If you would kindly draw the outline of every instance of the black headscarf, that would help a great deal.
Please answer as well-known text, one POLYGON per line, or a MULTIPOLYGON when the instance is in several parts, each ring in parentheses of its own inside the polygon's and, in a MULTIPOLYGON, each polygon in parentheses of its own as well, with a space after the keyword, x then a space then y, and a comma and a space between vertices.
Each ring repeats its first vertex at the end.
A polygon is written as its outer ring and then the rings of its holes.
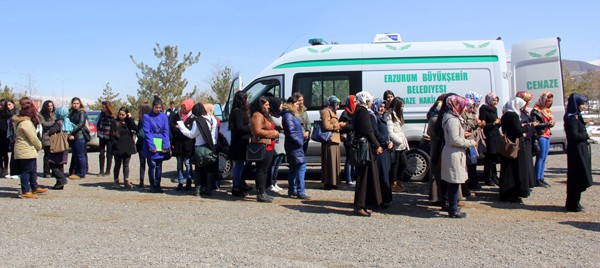
POLYGON ((281 113, 280 109, 282 102, 281 98, 273 97, 272 96, 269 100, 270 107, 269 109, 269 113, 270 113, 272 117, 279 117, 281 116, 280 112, 281 113))
POLYGON ((566 113, 564 118, 566 121, 567 117, 577 117, 580 122, 584 125, 585 125, 584 119, 581 115, 581 111, 579 110, 579 106, 583 104, 588 102, 588 99, 584 96, 580 94, 576 93, 573 93, 568 97, 568 101, 566 113))

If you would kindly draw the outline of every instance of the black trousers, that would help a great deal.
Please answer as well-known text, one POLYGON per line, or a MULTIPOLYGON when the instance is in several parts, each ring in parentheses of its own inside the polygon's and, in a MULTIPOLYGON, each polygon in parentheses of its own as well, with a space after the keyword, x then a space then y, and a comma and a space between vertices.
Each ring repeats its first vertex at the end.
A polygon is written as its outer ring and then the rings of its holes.
POLYGON ((257 191, 260 193, 265 190, 264 187, 265 187, 268 176, 268 172, 270 172, 270 169, 274 154, 274 150, 267 150, 265 160, 256 162, 256 167, 255 184, 257 188, 257 191))
POLYGON ((129 179, 129 165, 131 157, 131 155, 114 155, 115 160, 115 164, 113 172, 114 174, 114 180, 118 180, 121 167, 121 164, 123 167, 123 173, 124 179, 129 179))
POLYGON ((109 139, 99 139, 99 157, 100 173, 104 173, 106 171, 110 171, 112 164, 112 141, 109 139), (105 160, 106 162, 106 169, 104 169, 105 165, 105 160))
POLYGON ((406 150, 401 150, 403 151, 394 151, 394 161, 391 168, 390 180, 391 182, 392 183, 398 180, 403 181, 404 173, 404 171, 407 165, 406 150))
POLYGON ((48 164, 53 176, 54 176, 56 180, 56 184, 58 184, 62 185, 67 184, 67 179, 65 174, 64 173, 64 164, 60 164, 48 163, 48 164))
POLYGON ((487 182, 491 180, 498 180, 497 163, 497 154, 487 154, 485 155, 484 166, 484 180, 487 182))

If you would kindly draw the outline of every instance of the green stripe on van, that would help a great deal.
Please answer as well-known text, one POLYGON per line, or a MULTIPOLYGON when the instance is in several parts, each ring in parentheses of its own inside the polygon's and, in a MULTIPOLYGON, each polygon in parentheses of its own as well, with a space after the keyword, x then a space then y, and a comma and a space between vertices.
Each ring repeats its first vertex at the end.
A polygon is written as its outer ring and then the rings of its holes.
POLYGON ((408 124, 424 124, 428 122, 426 119, 413 119, 411 120, 405 120, 405 123, 408 124))
POLYGON ((498 57, 494 55, 488 56, 451 56, 429 57, 413 57, 391 58, 377 58, 355 59, 340 59, 318 60, 301 61, 285 63, 277 66, 273 69, 309 67, 338 66, 351 65, 369 65, 392 64, 408 64, 431 63, 461 63, 484 62, 498 62, 498 57))

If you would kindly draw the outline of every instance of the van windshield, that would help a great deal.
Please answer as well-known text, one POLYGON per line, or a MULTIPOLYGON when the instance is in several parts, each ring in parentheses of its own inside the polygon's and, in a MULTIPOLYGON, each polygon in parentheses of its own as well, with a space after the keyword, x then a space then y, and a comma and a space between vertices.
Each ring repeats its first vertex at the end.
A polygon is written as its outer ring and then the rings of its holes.
POLYGON ((270 93, 278 97, 280 96, 281 87, 280 86, 280 82, 276 79, 265 80, 259 81, 254 84, 245 91, 248 95, 248 102, 251 103, 255 100, 267 93, 270 93))

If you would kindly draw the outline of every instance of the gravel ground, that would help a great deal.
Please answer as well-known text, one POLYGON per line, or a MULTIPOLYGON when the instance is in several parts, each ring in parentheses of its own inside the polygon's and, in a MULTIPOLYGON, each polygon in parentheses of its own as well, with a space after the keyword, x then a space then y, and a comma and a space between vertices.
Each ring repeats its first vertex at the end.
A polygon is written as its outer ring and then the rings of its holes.
MULTIPOLYGON (((497 187, 485 187, 469 200, 463 210, 469 214, 467 219, 450 219, 427 202, 427 186, 423 183, 409 183, 409 193, 396 194, 391 208, 374 214, 369 218, 352 216, 353 189, 349 187, 334 191, 321 190, 318 181, 308 181, 308 193, 313 199, 305 201, 280 196, 271 204, 257 203, 252 195, 245 199, 233 199, 227 193, 231 185, 227 183, 210 198, 199 198, 173 191, 175 184, 163 178, 166 194, 152 194, 143 189, 121 190, 111 188, 112 178, 90 175, 82 180, 69 182, 64 191, 51 191, 36 200, 17 199, 18 180, 0 179, 0 267, 48 266, 53 267, 204 267, 212 266, 291 267, 307 266, 312 267, 397 267, 401 266, 432 267, 438 266, 467 267, 600 267, 600 188, 597 183, 583 194, 582 203, 587 209, 582 213, 566 213, 564 209, 566 170, 566 155, 549 156, 547 178, 552 187, 548 189, 537 188, 521 205, 497 202, 497 187)), ((594 145, 593 174, 599 176, 599 145, 594 145)), ((175 159, 164 164, 165 178, 174 177, 175 159)), ((91 172, 98 172, 97 153, 89 153, 91 172)), ((139 164, 136 157, 132 157, 131 174, 138 174, 139 164)), ((41 185, 52 186, 55 179, 40 179, 41 185)), ((319 170, 312 168, 308 177, 317 180, 319 170)))

